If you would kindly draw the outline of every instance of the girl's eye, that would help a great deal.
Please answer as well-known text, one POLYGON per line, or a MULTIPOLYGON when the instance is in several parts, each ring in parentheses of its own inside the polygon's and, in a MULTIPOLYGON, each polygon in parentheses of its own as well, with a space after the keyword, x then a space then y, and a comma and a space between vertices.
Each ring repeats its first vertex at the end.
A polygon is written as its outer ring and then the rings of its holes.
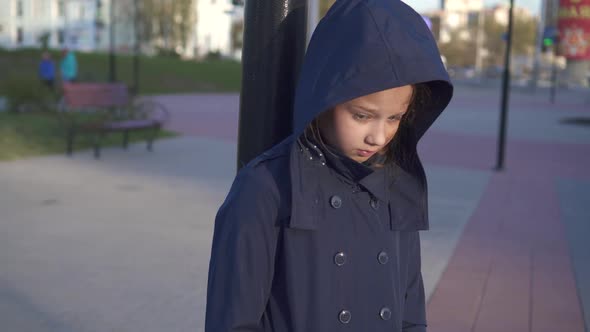
POLYGON ((369 116, 365 114, 360 113, 356 113, 352 115, 355 120, 365 120, 369 119, 369 116))
POLYGON ((403 115, 404 114, 399 114, 394 116, 393 116, 389 118, 390 120, 395 121, 400 121, 402 119, 403 115))

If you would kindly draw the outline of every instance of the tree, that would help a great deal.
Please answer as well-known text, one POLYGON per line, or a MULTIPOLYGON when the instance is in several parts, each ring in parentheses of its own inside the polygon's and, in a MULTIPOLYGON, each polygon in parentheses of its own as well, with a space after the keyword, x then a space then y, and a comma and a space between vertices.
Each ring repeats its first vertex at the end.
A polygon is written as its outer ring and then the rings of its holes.
MULTIPOLYGON (((538 22, 533 18, 519 14, 515 10, 513 18, 512 55, 531 55, 534 51, 536 39, 536 31, 538 22)), ((484 29, 484 33, 485 37, 484 46, 488 51, 488 62, 491 64, 502 65, 503 61, 506 43, 504 36, 507 34, 507 25, 501 24, 494 19, 492 14, 487 14, 485 18, 484 29)))
POLYGON ((141 0, 140 15, 141 34, 144 42, 169 50, 174 50, 178 48, 185 50, 192 33, 195 23, 195 0, 141 0))
POLYGON ((51 34, 49 31, 45 31, 38 36, 38 41, 41 45, 41 49, 43 50, 47 50, 48 49, 49 41, 51 34))
POLYGON ((458 66, 461 67, 472 66, 475 64, 476 50, 475 38, 469 38, 469 36, 475 36, 475 33, 469 29, 458 29, 450 32, 450 41, 439 45, 440 51, 446 58, 448 67, 458 66))
POLYGON ((239 50, 243 48, 243 38, 244 22, 243 20, 239 20, 232 23, 231 30, 232 50, 239 50))

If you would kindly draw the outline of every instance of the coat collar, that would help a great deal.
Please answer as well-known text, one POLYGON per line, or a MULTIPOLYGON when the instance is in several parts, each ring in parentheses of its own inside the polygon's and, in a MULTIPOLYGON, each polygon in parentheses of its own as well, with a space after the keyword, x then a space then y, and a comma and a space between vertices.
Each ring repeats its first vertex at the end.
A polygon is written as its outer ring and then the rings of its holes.
POLYGON ((305 159, 314 158, 323 166, 327 166, 333 171, 340 181, 354 188, 361 186, 373 196, 377 197, 381 201, 388 201, 387 189, 388 190, 387 172, 385 168, 376 168, 369 166, 383 159, 376 155, 371 158, 366 162, 360 163, 353 160, 330 146, 319 144, 312 138, 302 135, 298 141, 302 149, 302 152, 306 155, 305 159))
MULTIPOLYGON (((426 188, 420 185, 420 181, 400 168, 386 167, 365 175, 358 183, 389 207, 390 223, 391 230, 423 230, 428 228, 426 188)), ((291 207, 290 228, 309 230, 317 229, 318 225, 325 214, 326 189, 321 177, 323 167, 328 167, 326 160, 321 158, 320 154, 309 153, 309 147, 296 138, 292 138, 293 142, 289 155, 289 161, 291 189, 291 207)))

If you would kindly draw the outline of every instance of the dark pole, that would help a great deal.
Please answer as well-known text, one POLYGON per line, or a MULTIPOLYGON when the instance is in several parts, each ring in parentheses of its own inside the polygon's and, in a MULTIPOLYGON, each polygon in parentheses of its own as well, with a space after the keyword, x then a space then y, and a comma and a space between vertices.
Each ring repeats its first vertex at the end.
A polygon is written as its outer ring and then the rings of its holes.
POLYGON ((554 52, 552 62, 551 84, 550 93, 550 101, 553 105, 555 103, 555 99, 557 82, 557 73, 556 56, 555 47, 556 47, 554 44, 554 52))
POLYGON ((295 88, 306 45, 307 0, 250 0, 245 5, 244 42, 242 61, 242 88, 240 100, 237 165, 239 169, 255 157, 292 133, 292 111, 295 88))
POLYGON ((503 74, 502 89, 500 123, 498 151, 496 167, 496 171, 502 171, 504 164, 507 120, 509 91, 510 83, 510 58, 512 41, 513 21, 513 10, 514 0, 510 0, 508 27, 506 50, 505 53, 505 66, 503 74))
POLYGON ((139 66, 140 44, 141 40, 140 29, 140 21, 139 4, 139 0, 134 0, 134 17, 135 39, 135 45, 133 61, 133 92, 135 95, 139 94, 139 66))
POLYGON ((115 0, 110 0, 109 5, 109 40, 110 44, 109 53, 109 82, 115 82, 116 80, 115 54, 115 45, 114 22, 114 4, 115 0))

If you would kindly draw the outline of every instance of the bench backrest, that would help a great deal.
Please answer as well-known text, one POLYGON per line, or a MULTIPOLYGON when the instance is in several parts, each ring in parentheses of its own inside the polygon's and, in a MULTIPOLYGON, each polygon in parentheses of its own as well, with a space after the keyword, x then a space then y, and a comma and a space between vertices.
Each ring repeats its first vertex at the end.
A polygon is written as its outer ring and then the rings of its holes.
POLYGON ((127 86, 123 83, 63 83, 64 103, 66 108, 94 108, 121 107, 129 104, 130 100, 130 97, 127 86))

